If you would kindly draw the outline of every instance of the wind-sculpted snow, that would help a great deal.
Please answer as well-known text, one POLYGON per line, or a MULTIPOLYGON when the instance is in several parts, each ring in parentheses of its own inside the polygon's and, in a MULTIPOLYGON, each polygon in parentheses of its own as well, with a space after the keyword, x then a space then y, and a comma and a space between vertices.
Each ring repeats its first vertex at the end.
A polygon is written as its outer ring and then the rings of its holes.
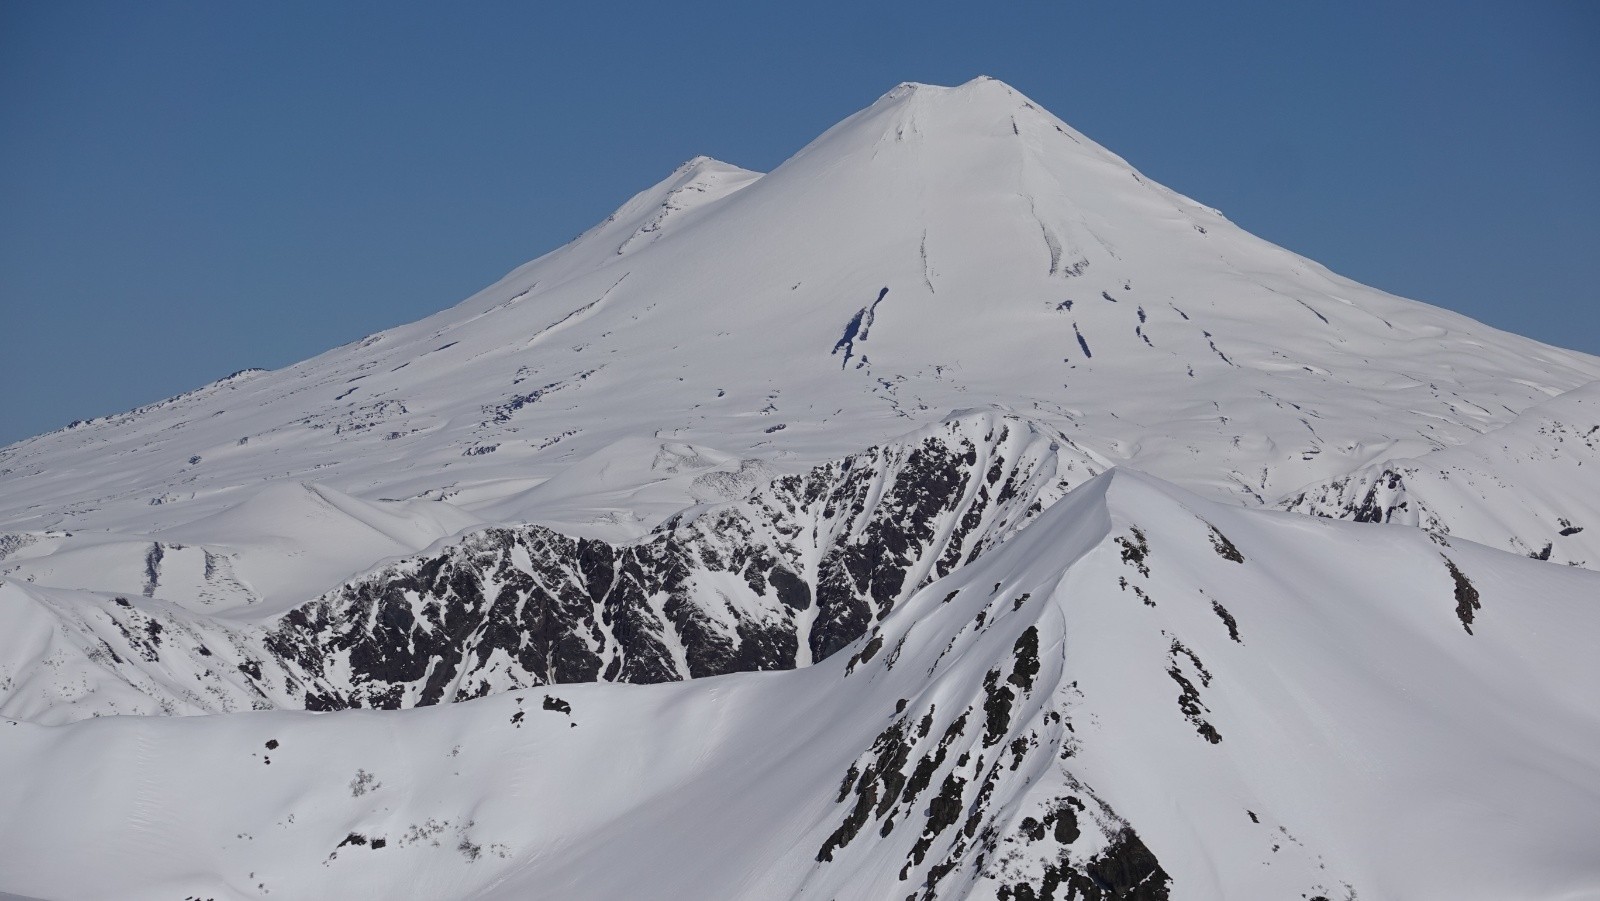
POLYGON ((1600 741, 1593 637, 1600 628, 1600 575, 1456 542, 1443 546, 1413 528, 1334 523, 1218 505, 1124 471, 1087 481, 993 551, 906 596, 840 653, 808 668, 652 685, 548 685, 411 711, 280 712, 236 717, 105 718, 59 727, 0 722, 0 890, 45 897, 527 898, 558 888, 563 898, 923 899, 1578 897, 1600 885, 1591 838, 1600 831, 1600 773, 1581 751, 1600 741), (1455 569, 1480 600, 1470 634, 1457 620, 1455 569))

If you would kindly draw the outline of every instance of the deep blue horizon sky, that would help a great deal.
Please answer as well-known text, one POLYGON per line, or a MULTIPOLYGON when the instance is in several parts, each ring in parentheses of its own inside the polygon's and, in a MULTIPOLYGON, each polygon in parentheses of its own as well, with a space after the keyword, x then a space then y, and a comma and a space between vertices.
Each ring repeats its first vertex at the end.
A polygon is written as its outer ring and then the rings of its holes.
POLYGON ((452 305, 523 262, 562 244, 698 153, 765 171, 902 80, 954 85, 985 73, 1005 80, 1158 181, 1218 209, 1245 228, 1357 280, 1561 346, 1600 354, 1600 4, 1579 0, 1313 4, 1140 2, 702 4, 330 3, 12 2, 0 4, 0 328, 9 340, 0 358, 0 444, 173 395, 246 367, 276 368, 452 305))

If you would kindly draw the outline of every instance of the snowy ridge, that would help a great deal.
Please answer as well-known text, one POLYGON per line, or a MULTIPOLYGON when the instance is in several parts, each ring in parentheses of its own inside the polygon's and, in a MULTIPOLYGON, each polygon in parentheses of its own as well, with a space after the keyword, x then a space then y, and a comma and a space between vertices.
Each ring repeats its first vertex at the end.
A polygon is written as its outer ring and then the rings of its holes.
POLYGON ((462 700, 532 685, 593 681, 660 682, 732 672, 794 668, 835 654, 929 580, 946 575, 1021 529, 1072 485, 1102 468, 1070 453, 1070 442, 1015 416, 968 413, 805 474, 745 487, 742 500, 692 510, 657 529, 647 541, 621 546, 532 526, 483 530, 382 567, 288 612, 245 621, 238 610, 221 620, 143 599, 9 586, 58 618, 34 617, 28 627, 57 658, 41 671, 42 653, 12 655, 7 667, 40 675, 0 694, 0 712, 50 723, 108 713, 198 713, 260 708, 406 707, 462 700))
POLYGON ((664 187, 666 192, 647 219, 637 226, 617 248, 617 255, 623 255, 658 239, 680 223, 689 213, 748 185, 761 175, 701 155, 683 164, 668 181, 639 195, 615 214, 607 224, 634 223, 634 208, 653 203, 664 187))

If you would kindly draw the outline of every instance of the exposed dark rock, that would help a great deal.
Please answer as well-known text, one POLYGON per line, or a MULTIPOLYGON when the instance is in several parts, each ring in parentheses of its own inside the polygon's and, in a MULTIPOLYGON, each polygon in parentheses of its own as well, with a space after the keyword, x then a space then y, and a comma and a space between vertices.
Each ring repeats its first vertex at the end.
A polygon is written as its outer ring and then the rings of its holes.
POLYGON ((881 636, 874 636, 868 640, 861 650, 857 659, 860 662, 870 661, 883 646, 883 641, 881 636))
POLYGON ((1221 603, 1213 599, 1211 602, 1213 610, 1224 623, 1232 640, 1238 643, 1242 643, 1235 618, 1221 603))
POLYGON ((962 795, 966 780, 952 774, 946 776, 938 793, 929 803, 924 829, 912 851, 913 863, 921 864, 934 839, 941 833, 959 820, 963 812, 962 795))
POLYGON ((144 596, 152 598, 159 587, 160 570, 164 555, 164 546, 158 542, 153 542, 147 552, 145 562, 145 572, 146 580, 143 589, 144 596))
POLYGON ((1153 607, 1157 606, 1153 599, 1141 586, 1129 582, 1124 576, 1119 579, 1119 587, 1125 591, 1131 590, 1140 600, 1145 606, 1153 607))
POLYGON ((852 764, 842 782, 840 787, 840 791, 835 803, 842 803, 848 795, 860 774, 856 765, 852 764))
POLYGON ((1053 836, 1056 842, 1061 845, 1069 845, 1076 841, 1081 834, 1077 816, 1077 809, 1082 809, 1083 804, 1075 799, 1069 799, 1053 812, 1054 822, 1053 836))
POLYGON ((1471 582, 1448 557, 1443 558, 1454 583, 1454 595, 1456 602, 1456 615, 1468 634, 1473 634, 1472 627, 1476 611, 1481 608, 1479 593, 1471 582))
POLYGON ((1212 544, 1219 556, 1236 563, 1244 563, 1245 559, 1242 554, 1232 542, 1215 527, 1208 523, 1212 544))
POLYGON ((1209 685, 1212 678, 1193 651, 1174 640, 1172 647, 1168 674, 1178 685, 1181 691, 1178 700, 1180 710, 1185 717, 1208 742, 1215 744, 1222 740, 1219 732, 1203 716, 1208 710, 1201 700, 1199 690, 1183 672, 1177 660, 1179 655, 1187 656, 1199 674, 1203 685, 1209 685))
MULTIPOLYGON (((855 642, 927 580, 954 571, 1022 526, 1065 489, 1049 474, 1001 452, 1016 423, 1003 420, 983 433, 964 431, 959 422, 918 442, 882 447, 769 483, 742 500, 687 521, 674 517, 637 545, 618 546, 534 526, 484 529, 438 554, 395 563, 282 616, 265 641, 290 695, 310 709, 397 708, 458 701, 529 686, 596 681, 651 683, 743 671, 785 669, 830 656, 855 642), (953 520, 960 525, 945 535, 939 524, 953 520), (735 590, 721 574, 736 575, 735 590)), ((863 662, 881 651, 881 641, 861 654, 863 662)))
POLYGON ((883 287, 874 301, 858 311, 847 325, 841 337, 834 346, 829 354, 838 354, 840 350, 844 350, 844 359, 841 368, 847 365, 853 354, 857 340, 863 343, 869 338, 871 325, 874 321, 876 308, 884 299, 889 291, 888 287, 883 287))
POLYGON ((1035 678, 1040 670, 1038 632, 1036 627, 1030 626, 1019 638, 1014 647, 1014 668, 1007 681, 1027 691, 1031 691, 1035 678))
POLYGON ((986 722, 983 746, 989 747, 1002 740, 1010 725, 1011 706, 1017 696, 1010 688, 998 684, 999 670, 991 670, 985 678, 984 689, 986 694, 985 707, 986 722))
POLYGON ((770 574, 769 579, 780 601, 791 609, 800 610, 808 609, 813 601, 811 587, 797 575, 781 567, 775 567, 770 574))
POLYGON ((1121 560, 1132 565, 1144 576, 1148 577, 1150 573, 1146 560, 1149 553, 1149 547, 1145 536, 1141 530, 1136 527, 1130 527, 1131 537, 1118 536, 1114 541, 1122 547, 1121 560))
POLYGON ((1168 898, 1169 875, 1163 870, 1159 862, 1131 828, 1124 827, 1114 838, 1110 846, 1085 867, 1085 873, 1093 884, 1109 893, 1106 897, 1136 901, 1163 901, 1168 898))
POLYGON ((1105 850, 1081 867, 1074 867, 1065 856, 1046 863, 1038 883, 1021 882, 1000 886, 995 896, 1002 901, 1120 901, 1167 901, 1170 879, 1154 856, 1131 828, 1123 826, 1114 834, 1105 850))
POLYGON ((839 801, 844 801, 850 782, 854 782, 856 802, 839 827, 832 833, 819 850, 816 858, 819 862, 830 861, 837 849, 850 843, 865 825, 875 807, 881 819, 897 799, 906 779, 901 770, 905 765, 911 746, 904 739, 905 721, 897 720, 877 736, 873 746, 874 758, 854 780, 848 772, 839 801))

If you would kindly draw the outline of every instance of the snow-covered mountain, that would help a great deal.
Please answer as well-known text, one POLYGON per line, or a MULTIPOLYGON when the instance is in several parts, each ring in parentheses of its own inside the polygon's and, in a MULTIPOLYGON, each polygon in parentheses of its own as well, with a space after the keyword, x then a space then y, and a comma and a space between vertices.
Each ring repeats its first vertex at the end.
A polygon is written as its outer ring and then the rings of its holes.
POLYGON ((1426 898, 1588 897, 1596 890, 1595 836, 1600 834, 1600 700, 1593 637, 1600 628, 1600 575, 1389 526, 1338 523, 1216 504, 1121 469, 1083 484, 1008 543, 913 594, 849 649, 808 668, 652 685, 560 685, 410 711, 107 718, 58 727, 16 722, 0 731, 0 868, 6 888, 43 897, 562 898, 1426 898))
POLYGON ((1347 281, 1158 185, 998 80, 950 88, 903 84, 764 175, 697 157, 602 223, 453 308, 274 373, 248 369, 192 393, 0 449, 0 890, 41 897, 822 898, 1599 897, 1600 685, 1600 561, 1600 362, 1347 281))
POLYGON ((191 521, 242 502, 269 480, 317 481, 362 498, 438 497, 509 520, 535 519, 632 538, 696 497, 652 468, 655 443, 687 444, 796 473, 971 407, 1003 406, 1056 427, 1108 463, 1127 464, 1210 495, 1266 504, 1374 461, 1435 451, 1503 425, 1532 405, 1600 378, 1600 363, 1358 285, 1238 229, 1216 212, 1157 185, 1000 82, 984 79, 955 88, 903 85, 826 133, 763 177, 700 158, 628 202, 604 223, 451 309, 277 372, 244 372, 181 397, 22 442, 3 451, 0 517, 14 529, 152 529, 191 521))

